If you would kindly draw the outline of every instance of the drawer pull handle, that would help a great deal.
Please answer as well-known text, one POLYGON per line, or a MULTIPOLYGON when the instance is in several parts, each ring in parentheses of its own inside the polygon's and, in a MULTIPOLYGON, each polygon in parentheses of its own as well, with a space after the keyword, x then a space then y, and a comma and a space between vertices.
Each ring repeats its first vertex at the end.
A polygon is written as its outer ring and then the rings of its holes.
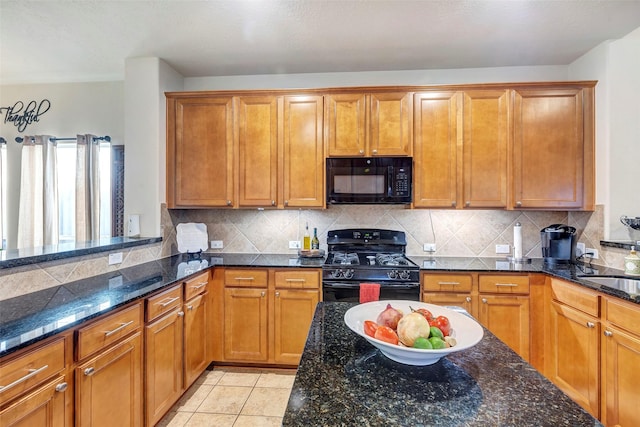
POLYGON ((58 392, 63 392, 67 390, 68 386, 69 385, 65 382, 64 382, 57 385, 56 384, 55 391, 58 392))
POLYGON ((108 337, 122 330, 133 323, 134 322, 132 319, 131 321, 124 323, 123 322, 120 326, 113 330, 105 332, 105 337, 108 337))
POLYGON ((588 321, 587 320, 586 325, 589 328, 594 328, 595 326, 596 325, 592 322, 588 321))
POLYGON ((84 370, 84 375, 86 376, 90 376, 94 374, 95 373, 95 369, 93 367, 89 367, 84 370))
POLYGON ((251 281, 255 280, 254 277, 236 277, 235 280, 244 281, 251 281))
POLYGON ((519 286, 517 284, 509 283, 496 283, 495 286, 500 287, 515 287, 519 286))
POLYGON ((203 282, 193 286, 191 287, 196 290, 200 289, 208 284, 208 282, 203 282))
POLYGON ((611 331, 605 330, 604 333, 605 336, 608 337, 609 337, 613 336, 613 333, 611 331))
POLYGON ((0 392, 5 391, 11 388, 16 386, 21 383, 26 381, 31 378, 37 375, 48 368, 48 365, 44 365, 43 367, 36 369, 28 369, 29 373, 26 375, 20 378, 5 386, 0 386, 0 392))
POLYGON ((163 302, 157 303, 162 307, 166 307, 172 303, 180 298, 181 297, 175 297, 167 299, 163 302))
POLYGON ((287 278, 286 281, 289 282, 305 282, 307 281, 303 278, 287 278))
POLYGON ((458 285, 462 284, 460 282, 450 281, 439 281, 438 284, 441 285, 458 285))

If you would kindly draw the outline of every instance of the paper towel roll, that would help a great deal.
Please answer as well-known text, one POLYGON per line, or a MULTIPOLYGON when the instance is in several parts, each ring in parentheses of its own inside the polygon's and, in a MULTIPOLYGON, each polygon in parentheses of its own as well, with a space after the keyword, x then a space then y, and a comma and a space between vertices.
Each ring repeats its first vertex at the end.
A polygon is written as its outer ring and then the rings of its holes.
POLYGON ((514 259, 518 260, 523 258, 522 237, 522 230, 521 223, 517 222, 514 227, 514 259))

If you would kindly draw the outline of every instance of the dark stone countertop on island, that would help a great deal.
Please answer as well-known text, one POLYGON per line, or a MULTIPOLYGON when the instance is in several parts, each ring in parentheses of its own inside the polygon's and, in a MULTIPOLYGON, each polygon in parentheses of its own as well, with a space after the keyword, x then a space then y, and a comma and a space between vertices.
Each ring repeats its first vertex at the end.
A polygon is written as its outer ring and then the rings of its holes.
POLYGON ((177 255, 68 283, 9 299, 0 301, 0 356, 4 356, 38 341, 61 332, 158 291, 190 276, 213 266, 260 268, 282 268, 321 267, 323 260, 314 258, 304 259, 284 254, 224 254, 204 253, 197 259, 184 255, 177 255))
POLYGON ((348 303, 320 303, 317 307, 283 420, 283 426, 512 426, 601 426, 601 424, 486 329, 482 340, 473 348, 449 355, 433 365, 422 367, 404 365, 388 359, 365 340, 351 331, 344 323, 344 314, 352 304, 348 303))

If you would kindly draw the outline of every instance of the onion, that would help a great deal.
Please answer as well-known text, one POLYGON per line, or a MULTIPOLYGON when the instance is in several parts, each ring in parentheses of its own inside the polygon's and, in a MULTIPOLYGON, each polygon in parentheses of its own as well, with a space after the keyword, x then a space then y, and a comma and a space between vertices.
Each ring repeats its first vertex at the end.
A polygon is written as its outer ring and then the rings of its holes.
POLYGON ((428 322, 423 315, 417 312, 412 312, 401 319, 398 324, 397 332, 399 340, 407 347, 413 347, 415 340, 419 337, 428 338, 430 333, 430 327, 428 322))
POLYGON ((389 303, 386 309, 382 312, 379 315, 376 322, 378 325, 382 325, 390 327, 391 329, 396 330, 399 322, 403 315, 401 311, 394 309, 389 303))

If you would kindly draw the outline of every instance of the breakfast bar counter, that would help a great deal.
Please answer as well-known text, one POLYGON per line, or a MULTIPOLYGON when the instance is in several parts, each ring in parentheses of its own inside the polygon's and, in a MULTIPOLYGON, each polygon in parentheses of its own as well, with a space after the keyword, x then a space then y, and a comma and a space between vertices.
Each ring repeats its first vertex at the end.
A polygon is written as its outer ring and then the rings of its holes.
POLYGON ((354 304, 348 303, 318 303, 283 421, 283 426, 489 426, 559 425, 570 426, 600 426, 601 424, 486 329, 482 340, 472 348, 452 354, 429 366, 409 366, 392 361, 344 324, 344 314, 354 304))

